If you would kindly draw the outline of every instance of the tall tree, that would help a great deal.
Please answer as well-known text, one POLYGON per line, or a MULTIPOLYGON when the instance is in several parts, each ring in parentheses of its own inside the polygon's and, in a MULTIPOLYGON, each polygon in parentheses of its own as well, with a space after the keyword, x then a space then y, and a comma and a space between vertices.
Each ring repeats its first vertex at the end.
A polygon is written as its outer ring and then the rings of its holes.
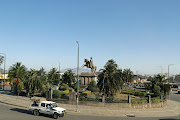
POLYGON ((114 60, 110 59, 112 60, 107 60, 109 61, 105 64, 104 69, 100 70, 103 71, 99 74, 98 78, 99 82, 98 81, 98 86, 101 92, 108 95, 108 96, 113 95, 118 91, 120 90, 122 84, 120 83, 122 83, 121 79, 122 81, 121 77, 122 73, 121 75, 121 70, 118 70, 117 65, 114 60))
POLYGON ((35 93, 36 90, 37 92, 41 90, 42 89, 42 85, 41 81, 40 76, 38 76, 37 72, 33 69, 31 69, 28 73, 26 78, 27 78, 24 82, 24 87, 25 85, 27 95, 29 95, 29 93, 33 93, 31 94, 35 93))
POLYGON ((124 69, 123 74, 123 80, 125 84, 125 88, 128 82, 132 82, 134 77, 133 72, 129 69, 124 69))
POLYGON ((73 85, 71 84, 75 82, 75 76, 73 72, 71 71, 73 70, 69 70, 67 71, 66 71, 62 77, 62 82, 66 84, 67 82, 70 87, 73 85))
POLYGON ((58 85, 56 84, 59 83, 60 79, 60 74, 57 73, 57 69, 56 68, 52 68, 48 75, 48 79, 49 83, 54 84, 58 85))
POLYGON ((23 85, 22 83, 25 79, 26 74, 27 72, 27 68, 19 62, 18 62, 14 64, 10 67, 8 74, 10 85, 14 87, 14 92, 18 92, 17 91, 22 89, 23 85))
POLYGON ((37 70, 37 75, 39 76, 42 83, 43 84, 47 84, 47 78, 45 70, 42 66, 38 72, 37 70))

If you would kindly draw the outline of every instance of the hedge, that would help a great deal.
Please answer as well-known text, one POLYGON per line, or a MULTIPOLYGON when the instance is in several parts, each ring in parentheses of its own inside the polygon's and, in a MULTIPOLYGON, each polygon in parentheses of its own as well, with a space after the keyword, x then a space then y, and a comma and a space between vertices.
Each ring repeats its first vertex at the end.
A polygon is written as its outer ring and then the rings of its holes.
POLYGON ((91 94, 91 91, 87 91, 89 90, 86 91, 81 93, 81 97, 82 96, 86 97, 91 94))
POLYGON ((136 99, 135 101, 135 99, 131 101, 133 105, 134 104, 146 104, 147 103, 147 99, 136 99))
POLYGON ((123 89, 122 91, 121 89, 121 93, 126 94, 130 94, 131 95, 143 97, 149 95, 154 95, 154 93, 148 93, 138 90, 127 90, 123 89))
POLYGON ((153 98, 155 99, 151 99, 151 103, 157 103, 161 102, 161 99, 159 98, 153 98))
POLYGON ((53 90, 53 98, 60 98, 66 95, 63 91, 55 90, 53 90))

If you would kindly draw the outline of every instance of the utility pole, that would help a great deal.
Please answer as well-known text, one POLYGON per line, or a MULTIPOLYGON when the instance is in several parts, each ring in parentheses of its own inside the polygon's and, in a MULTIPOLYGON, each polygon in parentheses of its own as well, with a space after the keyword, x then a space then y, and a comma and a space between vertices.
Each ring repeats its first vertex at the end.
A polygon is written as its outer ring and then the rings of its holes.
POLYGON ((79 42, 77 40, 76 42, 78 45, 78 53, 77 66, 77 95, 76 108, 76 112, 78 112, 78 108, 79 96, 79 42))
POLYGON ((169 69, 170 66, 175 64, 169 64, 168 66, 168 82, 169 84, 169 79, 170 75, 169 74, 170 74, 169 69))
POLYGON ((60 61, 59 63, 59 74, 60 72, 60 61))
POLYGON ((163 76, 163 70, 162 66, 158 66, 161 67, 161 73, 163 76))
POLYGON ((6 58, 6 54, 5 53, 0 53, 1 54, 3 54, 5 56, 4 63, 4 76, 3 85, 3 89, 4 91, 4 87, 5 77, 5 70, 6 58))

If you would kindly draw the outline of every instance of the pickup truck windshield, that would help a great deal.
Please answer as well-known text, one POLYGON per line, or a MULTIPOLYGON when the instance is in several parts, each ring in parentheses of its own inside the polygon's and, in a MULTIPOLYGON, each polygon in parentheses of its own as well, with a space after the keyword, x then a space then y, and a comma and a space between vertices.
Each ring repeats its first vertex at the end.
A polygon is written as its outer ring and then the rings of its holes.
POLYGON ((55 103, 51 103, 51 106, 54 107, 52 108, 57 107, 57 104, 55 103))

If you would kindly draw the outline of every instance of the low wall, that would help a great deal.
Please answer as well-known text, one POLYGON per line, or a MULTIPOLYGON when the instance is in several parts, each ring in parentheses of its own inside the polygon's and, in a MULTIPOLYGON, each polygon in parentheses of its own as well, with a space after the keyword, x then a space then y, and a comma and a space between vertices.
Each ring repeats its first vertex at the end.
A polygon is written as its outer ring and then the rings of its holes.
POLYGON ((138 109, 142 109, 155 108, 159 108, 163 107, 167 105, 167 101, 163 101, 165 102, 153 103, 149 104, 151 103, 142 104, 131 104, 131 108, 138 109))
MULTIPOLYGON (((126 108, 141 109, 156 108, 160 108, 165 106, 167 105, 167 101, 162 102, 158 103, 154 103, 150 104, 149 103, 143 104, 137 104, 121 103, 105 103, 101 102, 89 101, 79 101, 79 105, 93 106, 102 107, 111 107, 118 108, 116 107, 121 108, 126 108)), ((59 99, 53 99, 51 100, 58 103, 69 104, 76 105, 76 101, 61 100, 59 99)))

